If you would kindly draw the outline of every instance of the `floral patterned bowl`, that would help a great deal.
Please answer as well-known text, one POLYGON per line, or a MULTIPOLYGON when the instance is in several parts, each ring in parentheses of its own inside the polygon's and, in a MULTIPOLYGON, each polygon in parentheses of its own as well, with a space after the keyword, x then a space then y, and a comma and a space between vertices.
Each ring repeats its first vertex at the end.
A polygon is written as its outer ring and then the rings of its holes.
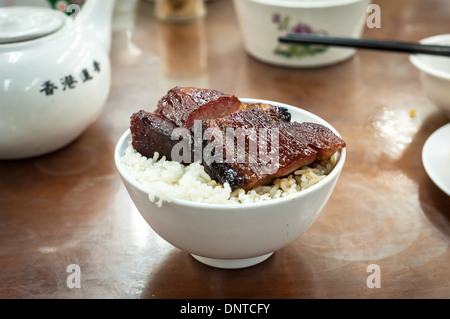
POLYGON ((297 44, 282 43, 278 42, 278 37, 288 33, 327 34, 340 36, 359 37, 363 29, 367 7, 371 1, 369 0, 271 0, 234 0, 234 5, 240 27, 245 49, 250 55, 261 61, 280 66, 297 67, 316 67, 334 64, 345 60, 353 56, 355 49, 337 48, 321 45, 297 44))

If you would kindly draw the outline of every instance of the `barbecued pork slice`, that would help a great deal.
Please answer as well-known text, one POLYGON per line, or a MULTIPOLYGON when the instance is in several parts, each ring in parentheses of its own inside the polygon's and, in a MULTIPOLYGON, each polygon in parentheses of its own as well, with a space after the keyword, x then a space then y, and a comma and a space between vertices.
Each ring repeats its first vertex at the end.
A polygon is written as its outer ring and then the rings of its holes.
POLYGON ((291 115, 289 111, 286 107, 278 106, 262 103, 242 103, 239 109, 243 109, 256 106, 260 108, 273 118, 274 120, 281 121, 290 122, 291 120, 291 115))
POLYGON ((168 91, 166 95, 159 100, 155 113, 160 115, 172 121, 176 126, 189 128, 193 125, 195 120, 210 119, 223 117, 239 109, 241 102, 236 96, 220 92, 216 90, 204 89, 189 87, 179 87, 177 86, 168 91))
POLYGON ((270 106, 269 108, 263 109, 265 112, 275 120, 278 121, 290 122, 291 120, 291 114, 286 107, 276 106, 270 106))
POLYGON ((202 164, 209 175, 220 183, 228 183, 232 189, 242 188, 248 190, 260 185, 269 185, 275 178, 287 175, 296 170, 315 161, 317 157, 317 152, 302 140, 295 137, 291 132, 286 122, 275 120, 260 107, 256 106, 239 110, 223 118, 208 120, 203 120, 202 125, 205 146, 214 144, 218 147, 211 148, 215 154, 208 157, 209 152, 203 152, 202 164), (218 157, 216 152, 221 153, 218 157))
POLYGON ((328 128, 322 125, 316 123, 308 122, 304 122, 300 123, 296 122, 293 122, 288 125, 292 132, 295 137, 299 139, 304 141, 310 147, 317 151, 317 159, 320 160, 329 159, 332 155, 346 146, 346 144, 340 137, 335 134, 328 128))
MULTIPOLYGON (((141 110, 131 115, 130 128, 132 139, 132 145, 135 150, 145 157, 152 158, 155 152, 159 153, 160 157, 165 156, 167 160, 172 160, 172 152, 175 146, 180 140, 185 138, 190 144, 190 138, 189 131, 186 130, 188 135, 182 136, 181 134, 173 135, 174 131, 177 127, 172 122, 161 116, 141 110)), ((187 157, 191 160, 191 154, 187 157)))

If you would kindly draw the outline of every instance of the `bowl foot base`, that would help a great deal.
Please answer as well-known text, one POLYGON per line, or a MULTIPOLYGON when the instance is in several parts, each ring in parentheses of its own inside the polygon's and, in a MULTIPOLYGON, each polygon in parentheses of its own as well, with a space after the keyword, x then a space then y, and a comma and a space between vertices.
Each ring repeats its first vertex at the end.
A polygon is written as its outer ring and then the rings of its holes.
POLYGON ((248 267, 258 264, 264 261, 270 257, 274 253, 273 252, 260 256, 250 258, 238 259, 221 259, 209 258, 195 255, 191 254, 195 259, 202 263, 213 267, 227 269, 236 269, 248 267))

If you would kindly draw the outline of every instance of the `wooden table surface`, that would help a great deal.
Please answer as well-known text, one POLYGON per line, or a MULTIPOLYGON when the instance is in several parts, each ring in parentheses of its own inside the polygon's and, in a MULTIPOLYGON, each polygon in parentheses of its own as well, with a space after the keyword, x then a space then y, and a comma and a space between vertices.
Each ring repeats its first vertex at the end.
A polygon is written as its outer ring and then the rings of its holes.
MULTIPOLYGON (((0 298, 356 298, 450 298, 450 198, 433 183, 424 170, 421 158, 422 146, 431 133, 450 121, 426 97, 420 85, 418 73, 405 54, 359 50, 352 59, 334 66, 316 69, 292 69, 276 67, 259 62, 245 53, 231 0, 219 0, 207 2, 208 13, 204 20, 184 26, 158 23, 154 17, 152 2, 140 1, 134 11, 115 11, 111 54, 112 74, 111 92, 100 118, 72 144, 56 152, 33 159, 0 162, 0 298), (140 109, 153 110, 159 98, 175 85, 189 85, 216 89, 243 97, 261 98, 295 105, 318 115, 332 124, 346 140, 348 155, 346 164, 333 194, 318 219, 304 235, 259 265, 239 270, 222 270, 203 265, 184 252, 165 242, 147 225, 133 204, 115 168, 113 153, 118 138, 128 128, 130 115, 140 109), (380 266, 381 288, 367 287, 368 266, 373 264, 380 266), (68 288, 68 265, 79 265, 81 277, 80 288, 68 288)), ((415 41, 437 34, 448 33, 450 26, 448 1, 378 0, 381 10, 381 29, 364 29, 365 37, 415 41)))

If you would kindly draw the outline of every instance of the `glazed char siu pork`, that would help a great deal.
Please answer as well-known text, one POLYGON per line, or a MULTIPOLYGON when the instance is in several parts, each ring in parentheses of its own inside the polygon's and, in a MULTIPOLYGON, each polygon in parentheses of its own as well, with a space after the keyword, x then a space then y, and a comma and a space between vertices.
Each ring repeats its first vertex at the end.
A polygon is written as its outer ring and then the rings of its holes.
POLYGON ((172 148, 179 142, 179 139, 172 139, 172 133, 177 127, 174 123, 159 115, 141 110, 142 111, 137 112, 132 115, 130 124, 132 137, 132 145, 134 149, 144 156, 151 158, 153 157, 155 152, 158 152, 162 156, 166 156, 166 160, 172 160, 171 155, 172 148))
POLYGON ((294 121, 293 123, 289 123, 288 128, 296 138, 301 139, 317 152, 317 160, 326 160, 330 158, 333 154, 342 149, 346 145, 344 141, 336 135, 328 128, 322 125, 316 123, 306 122, 299 123, 294 121))
POLYGON ((266 113, 272 118, 277 121, 281 121, 290 122, 291 120, 291 115, 287 108, 279 106, 275 106, 267 104, 258 103, 254 104, 246 103, 241 103, 240 110, 252 107, 258 107, 264 111, 266 113))
POLYGON ((265 104, 254 104, 242 103, 235 96, 212 90, 183 87, 174 87, 158 103, 157 110, 153 113, 140 111, 131 115, 131 127, 132 145, 136 151, 147 157, 153 157, 155 152, 171 161, 173 147, 182 140, 188 141, 190 154, 184 163, 189 164, 196 159, 195 130, 200 130, 200 139, 201 155, 201 160, 206 172, 219 183, 228 183, 233 191, 238 188, 248 190, 260 185, 270 185, 275 178, 285 176, 302 167, 316 161, 329 159, 334 153, 345 147, 345 142, 326 127, 320 124, 291 122, 291 116, 287 108, 265 104), (172 133, 178 128, 182 135, 172 133))
POLYGON ((168 119, 174 123, 179 127, 185 127, 189 128, 193 125, 195 120, 218 118, 225 116, 234 111, 238 110, 241 105, 240 100, 235 96, 227 94, 214 90, 185 87, 175 87, 168 92, 158 103, 156 113, 168 119))
MULTIPOLYGON (((232 189, 241 188, 248 190, 260 185, 270 184, 275 178, 287 175, 296 170, 315 161, 318 153, 302 140, 295 137, 285 125, 291 123, 275 120, 259 107, 255 106, 231 113, 231 114, 223 118, 207 120, 203 120, 203 130, 216 128, 219 136, 223 141, 217 145, 223 145, 222 157, 226 160, 208 162, 204 156, 203 164, 207 173, 214 179, 221 183, 228 182, 232 189), (239 159, 239 150, 243 155, 243 159, 239 159), (227 135, 227 131, 235 133, 227 135)), ((217 135, 206 137, 204 144, 209 146, 217 135)))

